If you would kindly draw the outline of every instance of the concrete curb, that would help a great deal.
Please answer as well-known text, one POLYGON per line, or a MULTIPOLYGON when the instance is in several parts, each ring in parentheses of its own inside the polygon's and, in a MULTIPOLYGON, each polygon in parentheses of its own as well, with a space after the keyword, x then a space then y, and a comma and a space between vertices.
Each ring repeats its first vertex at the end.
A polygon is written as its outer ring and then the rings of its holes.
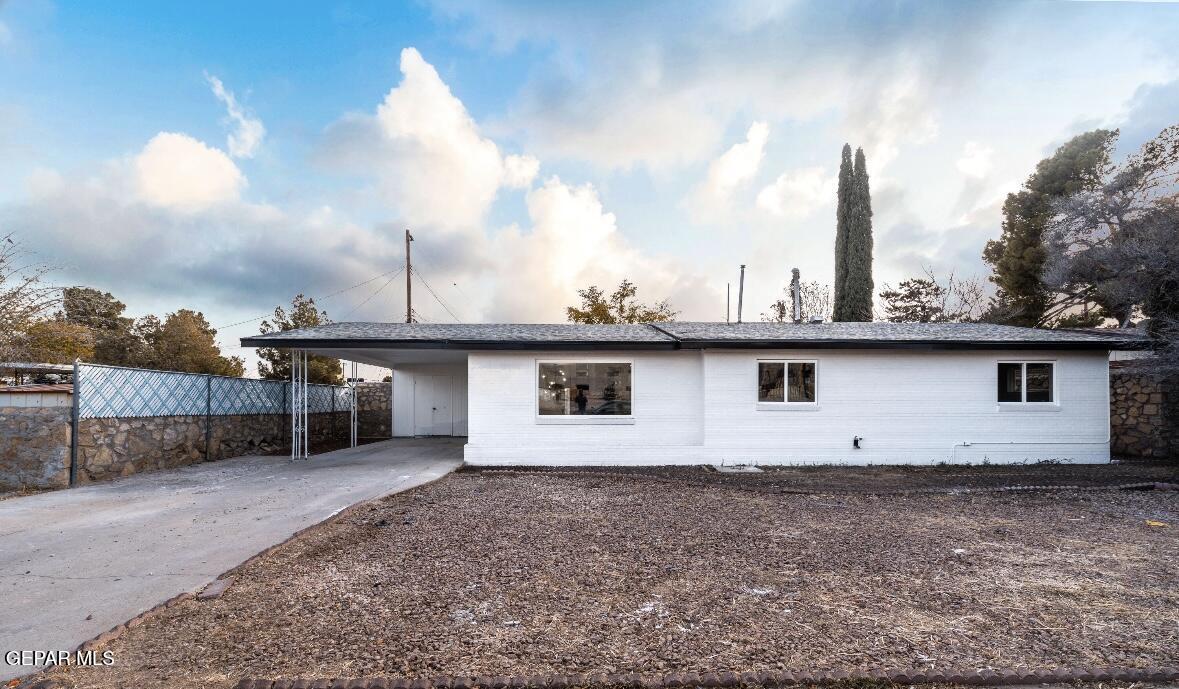
POLYGON ((234 689, 572 689, 582 687, 598 689, 730 689, 740 687, 824 686, 872 683, 904 685, 940 683, 979 686, 1003 686, 1089 682, 1162 682, 1179 680, 1179 668, 1139 668, 1105 667, 1101 668, 1071 668, 1044 670, 982 670, 955 668, 940 670, 894 669, 806 672, 769 671, 736 673, 729 671, 699 673, 691 672, 654 675, 632 673, 612 674, 454 677, 444 675, 427 679, 394 677, 351 679, 336 678, 324 679, 291 678, 283 679, 241 679, 234 689))

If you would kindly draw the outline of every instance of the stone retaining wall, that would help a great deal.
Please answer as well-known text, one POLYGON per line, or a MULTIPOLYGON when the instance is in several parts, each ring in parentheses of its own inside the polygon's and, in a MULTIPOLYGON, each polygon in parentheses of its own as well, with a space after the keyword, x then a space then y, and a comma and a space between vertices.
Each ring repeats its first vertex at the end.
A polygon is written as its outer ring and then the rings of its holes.
POLYGON ((59 488, 69 486, 71 408, 67 407, 0 407, 0 491, 14 490, 24 488, 59 488))
POLYGON ((358 429, 358 436, 363 439, 387 439, 392 437, 392 422, 391 418, 392 400, 392 387, 390 382, 365 382, 357 385, 358 429))
MULTIPOLYGON (((185 416, 83 419, 79 423, 77 480, 80 484, 143 472, 247 455, 274 454, 290 446, 290 414, 212 416, 208 421, 208 451, 206 455, 206 416, 185 416)), ((71 410, 70 406, 41 408, 21 407, 0 407, 0 491, 28 488, 59 488, 69 486, 71 410)), ((374 382, 358 384, 358 434, 361 440, 391 438, 391 384, 374 382)), ((346 445, 349 435, 349 412, 343 411, 332 413, 316 413, 308 415, 310 448, 313 453, 346 445)))
MULTIPOLYGON (((161 417, 83 419, 78 426, 78 484, 99 481, 146 471, 171 468, 206 461, 206 416, 171 416, 161 417)), ((289 445, 291 418, 287 415, 235 415, 210 417, 208 461, 255 454, 272 454, 289 445)), ((333 445, 348 438, 348 412, 308 414, 310 451, 317 452, 317 446, 333 445)))
POLYGON ((1132 365, 1110 366, 1110 389, 1111 453, 1118 457, 1159 459, 1176 458, 1179 450, 1179 380, 1169 384, 1160 381, 1158 377, 1132 365))

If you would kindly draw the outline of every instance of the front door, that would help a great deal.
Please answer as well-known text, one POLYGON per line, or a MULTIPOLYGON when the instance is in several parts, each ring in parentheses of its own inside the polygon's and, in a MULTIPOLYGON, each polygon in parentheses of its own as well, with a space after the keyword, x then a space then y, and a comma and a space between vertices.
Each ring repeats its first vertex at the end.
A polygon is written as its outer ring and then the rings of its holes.
POLYGON ((448 436, 453 434, 453 422, 451 404, 453 382, 451 376, 439 375, 420 375, 414 375, 414 434, 420 436, 448 436))

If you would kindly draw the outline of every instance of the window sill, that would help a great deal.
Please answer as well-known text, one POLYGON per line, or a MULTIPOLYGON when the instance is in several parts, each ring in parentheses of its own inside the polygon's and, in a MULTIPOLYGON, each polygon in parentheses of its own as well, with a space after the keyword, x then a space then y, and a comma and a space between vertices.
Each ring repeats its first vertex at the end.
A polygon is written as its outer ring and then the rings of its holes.
POLYGON ((996 410, 1000 412, 1034 412, 1038 413, 1043 412, 1061 412, 1061 407, 1059 403, 1043 402, 1033 402, 1029 403, 1021 402, 1009 402, 1005 403, 997 403, 996 410))
POLYGON ((635 416, 557 416, 537 416, 534 421, 538 425, 635 425, 635 416))
POLYGON ((821 406, 816 403, 791 403, 759 402, 756 406, 757 411, 776 411, 799 412, 812 412, 821 410, 821 406))

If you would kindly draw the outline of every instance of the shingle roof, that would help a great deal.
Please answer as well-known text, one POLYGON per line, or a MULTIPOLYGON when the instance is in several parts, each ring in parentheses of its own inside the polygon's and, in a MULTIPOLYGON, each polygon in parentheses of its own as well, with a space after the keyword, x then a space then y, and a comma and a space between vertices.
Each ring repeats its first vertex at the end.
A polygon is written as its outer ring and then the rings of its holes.
POLYGON ((975 349, 1140 349, 1146 342, 1139 333, 1124 330, 1098 331, 1036 329, 987 324, 851 323, 794 324, 790 323, 738 323, 682 322, 627 325, 537 324, 424 324, 355 322, 334 324, 242 338, 242 345, 317 348, 463 349, 622 348, 644 349, 745 348, 898 348, 909 347, 975 349))

